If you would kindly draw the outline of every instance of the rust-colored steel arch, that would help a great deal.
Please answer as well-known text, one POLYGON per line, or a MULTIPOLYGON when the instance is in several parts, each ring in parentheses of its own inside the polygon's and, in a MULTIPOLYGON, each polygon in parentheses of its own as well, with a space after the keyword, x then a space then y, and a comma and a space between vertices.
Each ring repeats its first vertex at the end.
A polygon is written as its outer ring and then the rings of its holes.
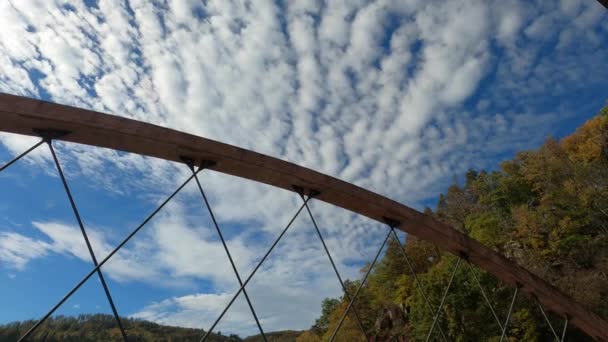
POLYGON ((608 340, 608 322, 588 310, 568 296, 538 277, 508 259, 451 227, 400 203, 349 183, 292 163, 234 146, 166 128, 125 118, 8 94, 0 94, 0 131, 36 136, 35 129, 53 129, 71 132, 60 140, 120 150, 177 162, 181 162, 180 157, 187 156, 198 161, 209 160, 216 162, 212 170, 248 179, 292 191, 294 185, 306 189, 320 191, 317 199, 385 223, 387 218, 400 222, 399 229, 438 246, 477 265, 506 283, 521 287, 520 291, 536 299, 546 308, 563 317, 567 317, 571 323, 598 340, 608 340))

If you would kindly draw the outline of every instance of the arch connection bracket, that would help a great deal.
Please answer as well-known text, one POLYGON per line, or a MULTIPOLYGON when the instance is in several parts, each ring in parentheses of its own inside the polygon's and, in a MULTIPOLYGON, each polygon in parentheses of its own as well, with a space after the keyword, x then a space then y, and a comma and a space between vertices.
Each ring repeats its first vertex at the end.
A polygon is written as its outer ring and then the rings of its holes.
POLYGON ((46 142, 63 137, 68 134, 71 133, 70 131, 54 129, 38 128, 33 128, 32 130, 36 135, 40 137, 46 142))

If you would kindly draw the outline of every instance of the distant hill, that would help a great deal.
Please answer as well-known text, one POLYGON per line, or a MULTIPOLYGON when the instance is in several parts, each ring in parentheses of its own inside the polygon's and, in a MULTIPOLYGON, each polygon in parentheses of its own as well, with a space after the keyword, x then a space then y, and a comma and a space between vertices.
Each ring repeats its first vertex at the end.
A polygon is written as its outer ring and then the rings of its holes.
MULTIPOLYGON (((111 341, 122 341, 122 337, 113 316, 104 314, 86 314, 73 317, 59 316, 51 318, 40 327, 28 341, 35 342, 88 342, 111 341)), ((122 318, 130 342, 136 342, 141 341, 172 342, 198 341, 204 334, 204 330, 167 326, 138 319, 122 318)), ((36 321, 15 322, 0 326, 0 342, 13 342, 18 340, 36 321)), ((242 341, 251 342, 262 341, 260 336, 251 336, 244 339, 236 335, 226 336, 214 333, 209 337, 208 342, 238 342, 242 341)), ((301 332, 291 331, 267 332, 268 341, 275 342, 283 342, 294 341, 301 332)))
MULTIPOLYGON (((285 331, 281 331, 265 333, 266 337, 269 342, 291 342, 296 341, 296 339, 303 331, 297 331, 287 330, 285 331)), ((255 335, 243 339, 244 342, 263 342, 261 335, 255 335)))

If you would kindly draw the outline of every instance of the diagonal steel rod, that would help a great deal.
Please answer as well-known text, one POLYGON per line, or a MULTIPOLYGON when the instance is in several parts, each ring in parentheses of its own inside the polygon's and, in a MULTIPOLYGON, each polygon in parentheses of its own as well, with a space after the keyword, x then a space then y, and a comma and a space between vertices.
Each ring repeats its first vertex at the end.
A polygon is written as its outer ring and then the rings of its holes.
MULTIPOLYGON (((198 187, 207 209, 210 215, 223 246, 240 286, 243 286, 243 282, 237 269, 234 261, 229 250, 211 207, 208 200, 206 195, 198 178, 195 173, 194 167, 189 163, 189 167, 193 174, 198 187)), ((248 295, 244 287, 243 288, 243 293, 254 318, 259 331, 264 341, 267 342, 267 339, 254 308, 248 295)))
POLYGON ((569 321, 568 316, 567 318, 566 316, 565 321, 562 333, 561 342, 565 341, 565 338, 568 325, 569 321))
POLYGON ((434 330, 434 328, 441 314, 442 310, 444 304, 454 279, 457 271, 460 264, 461 260, 459 257, 452 273, 447 287, 443 295, 442 299, 434 317, 433 322, 429 331, 427 335, 426 340, 428 342, 434 330))
POLYGON ((364 277, 358 287, 352 299, 349 303, 340 320, 338 324, 334 330, 330 339, 330 342, 334 341, 340 328, 344 321, 349 311, 353 305, 366 281, 378 259, 389 237, 390 237, 391 232, 390 229, 375 257, 372 263, 366 273, 364 277))
POLYGON ((502 332, 503 328, 502 324, 495 311, 487 295, 474 271, 473 266, 468 262, 467 262, 470 272, 472 275, 474 279, 482 294, 482 295, 491 311, 496 321, 499 326, 502 332))
MULTIPOLYGON (((183 183, 156 209, 134 230, 113 250, 75 286, 50 310, 47 314, 33 325, 17 342, 24 341, 43 323, 62 305, 94 274, 113 256, 137 233, 180 191, 187 185, 194 176, 193 174, 183 183)), ((197 173, 202 170, 200 168, 197 173)))
POLYGON ((518 294, 519 286, 517 286, 514 293, 510 307, 507 316, 501 336, 499 342, 502 342, 505 337, 506 337, 506 333, 511 315, 511 314, 513 310, 516 299, 518 294))
POLYGON ((253 277, 257 271, 287 231, 291 226, 297 217, 303 209, 305 205, 311 198, 310 195, 300 207, 296 213, 285 227, 266 253, 258 263, 254 269, 239 289, 233 296, 225 308, 220 315, 209 329, 201 339, 200 342, 204 342, 210 335, 213 330, 217 325, 246 286, 253 277))
POLYGON ((4 165, 0 167, 0 172, 4 171, 7 168, 34 150, 42 144, 44 143, 44 140, 42 140, 37 143, 24 152, 19 155, 4 165))
MULTIPOLYGON (((98 262, 92 247, 87 233, 68 184, 52 144, 52 140, 47 140, 48 145, 64 188, 75 216, 84 239, 91 258, 95 267, 98 267, 98 262)), ((115 319, 124 341, 128 342, 127 336, 112 297, 108 286, 100 268, 97 272, 104 291, 112 310, 115 319)))
MULTIPOLYGON (((435 313, 425 292, 423 287, 416 274, 403 245, 400 240, 393 226, 389 225, 393 234, 394 238, 397 242, 404 256, 407 265, 411 273, 417 287, 421 293, 428 309, 431 314, 431 316, 435 316, 435 313)), ((443 339, 447 342, 448 340, 443 331, 442 327, 438 326, 443 339)))
POLYGON ((543 316, 547 323, 548 323, 549 327, 555 338, 558 342, 560 341, 560 338, 555 331, 553 326, 545 312, 542 305, 539 302, 538 305, 543 316))
MULTIPOLYGON (((305 206, 308 213, 325 251, 327 255, 335 273, 346 296, 347 300, 352 301, 352 299, 339 273, 332 257, 325 242, 325 241, 308 205, 307 203, 305 206)), ((368 342, 369 338, 362 323, 355 306, 353 304, 353 312, 356 318, 358 325, 365 337, 368 342)), ((301 193, 300 195, 303 201, 305 200, 304 196, 301 193)))

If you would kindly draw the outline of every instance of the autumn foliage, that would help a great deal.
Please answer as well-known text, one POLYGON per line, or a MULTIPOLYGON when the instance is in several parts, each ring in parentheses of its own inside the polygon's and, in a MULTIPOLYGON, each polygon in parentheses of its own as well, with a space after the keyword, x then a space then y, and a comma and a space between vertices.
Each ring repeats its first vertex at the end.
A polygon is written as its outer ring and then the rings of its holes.
MULTIPOLYGON (((511 160, 503 162, 497 171, 468 171, 462 185, 454 184, 441 196, 434 211, 427 209, 427 213, 459 230, 504 255, 551 283, 599 315, 608 318, 608 106, 571 135, 559 141, 550 138, 537 150, 520 152, 511 160)), ((391 241, 383 258, 372 272, 355 305, 368 335, 375 341, 425 341, 434 318, 422 293, 408 269, 400 247, 395 241, 391 241)), ((494 308, 497 319, 504 323, 514 290, 481 270, 461 262, 430 340, 442 340, 441 333, 453 341, 499 341, 501 329, 477 284, 477 279, 494 308)), ((433 246, 410 235, 405 245, 405 249, 434 311, 438 307, 458 259, 445 253, 441 253, 433 246)), ((506 334, 509 341, 547 341, 555 338, 537 303, 521 295, 516 301, 506 334)), ((328 341, 348 302, 343 298, 325 300, 322 314, 313 329, 299 336, 297 341, 328 341)), ((338 341, 357 341, 363 338, 352 312, 336 337, 338 341)), ((571 326, 568 330, 569 340, 584 341, 589 338, 571 326)), ((559 334, 564 322, 562 318, 549 313, 550 323, 559 334)), ((359 282, 350 282, 352 294, 359 282)))

